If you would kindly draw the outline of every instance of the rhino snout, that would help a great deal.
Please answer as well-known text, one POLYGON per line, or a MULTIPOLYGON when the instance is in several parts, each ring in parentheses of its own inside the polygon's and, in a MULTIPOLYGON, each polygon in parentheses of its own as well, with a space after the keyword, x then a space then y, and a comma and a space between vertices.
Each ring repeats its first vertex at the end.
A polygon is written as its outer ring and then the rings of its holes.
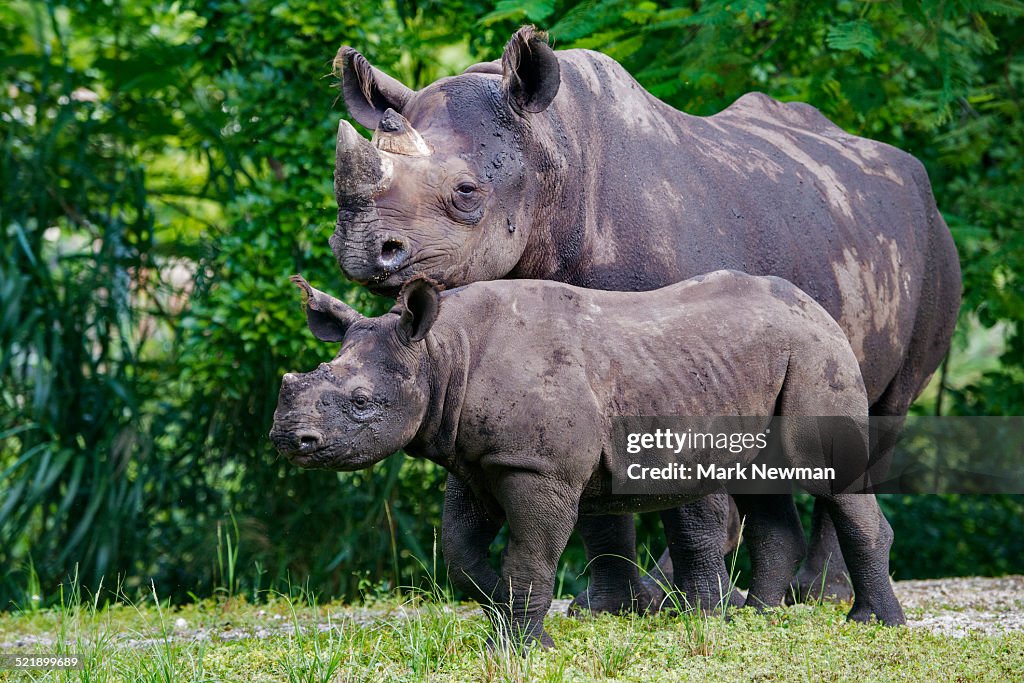
POLYGON ((326 442, 324 434, 317 429, 307 426, 299 426, 291 427, 275 424, 270 433, 270 438, 277 450, 287 457, 292 458, 313 453, 323 448, 326 442))
POLYGON ((410 243, 404 238, 393 235, 383 235, 371 240, 363 247, 348 245, 340 255, 339 264, 346 277, 361 284, 369 284, 372 289, 384 283, 394 275, 410 264, 412 252, 410 243))

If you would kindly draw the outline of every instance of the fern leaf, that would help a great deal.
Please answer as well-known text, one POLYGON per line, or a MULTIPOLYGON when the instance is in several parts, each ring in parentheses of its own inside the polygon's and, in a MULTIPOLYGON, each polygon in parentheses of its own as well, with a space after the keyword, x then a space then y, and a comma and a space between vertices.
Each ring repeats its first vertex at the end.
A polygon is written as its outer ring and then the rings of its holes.
POLYGON ((480 23, 484 25, 488 25, 502 21, 512 19, 537 23, 541 22, 553 13, 555 0, 500 0, 496 5, 494 10, 481 18, 480 23))
POLYGON ((979 3, 975 9, 979 12, 1008 16, 1024 16, 1024 3, 1017 0, 986 0, 979 3))
POLYGON ((606 28, 611 25, 618 23, 621 14, 629 9, 629 5, 621 0, 589 0, 575 6, 564 15, 550 30, 550 34, 558 40, 569 42, 591 35, 606 28))
POLYGON ((879 41, 869 22, 863 19, 857 19, 830 27, 827 34, 826 41, 829 47, 837 50, 848 51, 857 51, 868 58, 872 58, 878 53, 879 41))

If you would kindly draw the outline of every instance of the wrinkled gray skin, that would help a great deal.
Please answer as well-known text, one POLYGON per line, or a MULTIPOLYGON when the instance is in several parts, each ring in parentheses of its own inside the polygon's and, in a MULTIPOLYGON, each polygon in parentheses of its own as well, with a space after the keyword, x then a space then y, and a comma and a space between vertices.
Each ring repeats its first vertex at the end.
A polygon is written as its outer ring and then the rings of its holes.
MULTIPOLYGON (((586 50, 553 51, 527 27, 514 34, 499 62, 481 64, 415 92, 374 68, 356 51, 343 47, 338 56, 347 107, 357 122, 376 132, 371 144, 344 121, 339 128, 335 188, 340 212, 331 245, 345 275, 389 295, 418 273, 452 287, 479 280, 526 278, 556 280, 590 288, 626 291, 650 290, 722 267, 785 278, 806 291, 840 322, 860 363, 873 415, 904 415, 947 351, 960 299, 960 270, 951 236, 936 208, 925 170, 916 159, 890 146, 849 135, 806 104, 784 104, 754 92, 712 117, 694 117, 673 109, 648 94, 612 58, 586 50)), ((592 588, 577 601, 600 610, 636 606, 629 597, 639 592, 632 519, 582 519, 580 528, 591 560, 592 588)), ((721 558, 727 507, 710 497, 679 512, 693 554, 676 580, 697 594, 721 583, 726 568, 721 558)), ((810 555, 796 581, 799 594, 821 587, 842 597, 847 590, 842 560, 830 522, 817 505, 810 555)), ((883 457, 891 444, 878 444, 883 457)))
MULTIPOLYGON (((408 283, 391 313, 370 320, 297 278, 307 294, 307 321, 318 339, 343 342, 337 357, 310 373, 284 376, 271 437, 278 450, 299 466, 343 470, 366 468, 399 449, 442 465, 467 485, 448 495, 442 546, 452 582, 488 607, 500 636, 552 644, 542 625, 550 605, 558 559, 579 516, 669 509, 664 523, 671 553, 678 554, 673 506, 710 493, 716 482, 697 481, 678 495, 611 495, 611 472, 624 472, 631 458, 612 446, 612 417, 649 415, 764 416, 756 429, 764 429, 772 416, 846 416, 842 431, 820 433, 816 421, 787 420, 775 432, 789 466, 813 466, 828 462, 862 472, 868 461, 867 426, 868 405, 858 363, 841 329, 823 308, 789 282, 721 270, 647 293, 604 292, 544 281, 478 283, 445 292, 424 277, 408 283), (487 546, 503 521, 509 524, 509 537, 499 576, 485 563, 487 546)), ((806 482, 805 488, 823 502, 834 520, 856 593, 850 620, 906 623, 889 581, 888 554, 893 535, 873 496, 833 494, 831 482, 806 482)), ((796 517, 792 496, 736 496, 751 523, 746 532, 752 545, 778 539, 796 517)), ((792 572, 761 567, 747 597, 756 604, 780 604, 792 572)), ((710 451, 702 457, 722 465, 753 461, 757 448, 738 456, 710 451)), ((791 565, 799 561, 804 538, 799 534, 778 551, 791 565)))

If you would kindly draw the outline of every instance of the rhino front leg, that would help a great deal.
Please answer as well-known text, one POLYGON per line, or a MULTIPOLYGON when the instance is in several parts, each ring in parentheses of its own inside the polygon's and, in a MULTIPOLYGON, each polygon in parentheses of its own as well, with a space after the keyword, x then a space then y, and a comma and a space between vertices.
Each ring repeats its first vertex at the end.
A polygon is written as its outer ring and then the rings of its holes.
POLYGON ((449 474, 447 479, 442 519, 442 551, 449 578, 453 585, 486 608, 494 601, 501 602, 505 599, 499 577, 489 563, 489 548, 503 524, 503 520, 491 518, 479 503, 470 489, 455 475, 449 474))
POLYGON ((507 591, 505 601, 493 605, 503 625, 498 630, 499 641, 504 645, 527 646, 537 643, 550 648, 554 643, 543 628, 543 620, 551 605, 558 561, 567 543, 577 519, 580 492, 540 476, 526 473, 506 476, 502 486, 501 502, 507 516, 509 531, 509 541, 502 560, 502 591, 507 591))
POLYGON ((867 494, 842 494, 820 498, 833 520, 841 548, 849 566, 854 592, 854 604, 847 618, 852 621, 867 622, 874 616, 882 623, 888 625, 906 624, 902 608, 893 591, 889 576, 889 553, 893 538, 893 533, 874 496, 867 494))

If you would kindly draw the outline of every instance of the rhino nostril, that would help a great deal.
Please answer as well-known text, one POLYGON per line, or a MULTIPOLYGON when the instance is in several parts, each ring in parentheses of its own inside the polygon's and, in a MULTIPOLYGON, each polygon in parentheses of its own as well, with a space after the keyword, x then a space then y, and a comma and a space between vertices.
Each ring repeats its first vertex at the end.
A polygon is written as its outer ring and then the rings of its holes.
POLYGON ((404 245, 401 241, 394 239, 388 239, 382 244, 380 258, 380 264, 386 268, 394 268, 401 265, 409 255, 404 245))
POLYGON ((306 451, 314 449, 320 446, 323 441, 323 436, 320 432, 310 429, 305 429, 297 432, 295 436, 298 442, 300 450, 306 451))

